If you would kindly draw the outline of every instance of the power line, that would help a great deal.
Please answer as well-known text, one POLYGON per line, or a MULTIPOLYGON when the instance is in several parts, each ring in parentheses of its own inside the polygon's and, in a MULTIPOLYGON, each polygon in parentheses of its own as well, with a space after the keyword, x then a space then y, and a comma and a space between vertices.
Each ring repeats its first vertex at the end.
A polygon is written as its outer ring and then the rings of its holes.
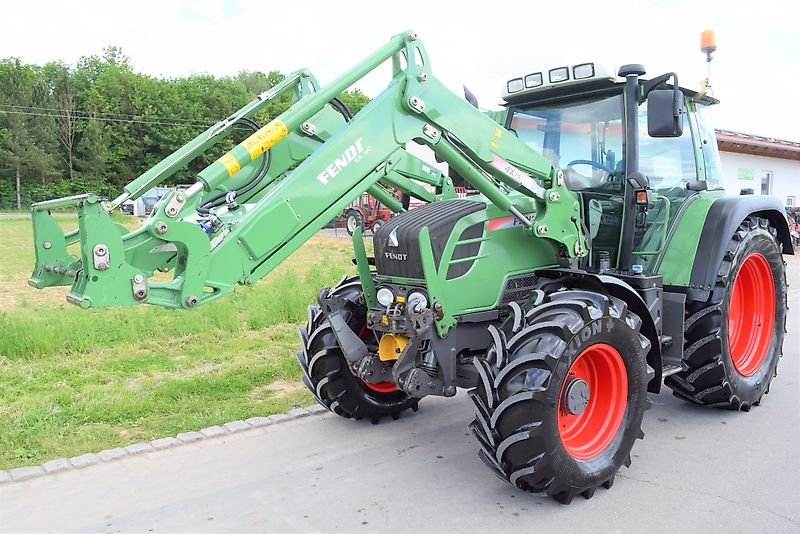
MULTIPOLYGON (((159 121, 147 121, 131 119, 119 119, 99 117, 78 117, 82 119, 93 120, 108 122, 115 122, 130 123, 174 126, 183 125, 207 128, 213 125, 211 124, 174 123, 159 121)), ((42 117, 59 118, 70 118, 70 115, 65 114, 26 112, 27 111, 8 110, 0 109, 2 113, 21 115, 42 117)))
MULTIPOLYGON (((105 122, 115 122, 153 125, 172 126, 181 126, 183 125, 206 129, 217 123, 181 123, 158 121, 154 121, 131 119, 118 119, 98 117, 78 117, 79 119, 90 120, 95 120, 105 122)), ((0 113, 41 117, 69 119, 70 115, 63 113, 59 114, 55 113, 43 113, 20 111, 14 110, 0 109, 0 113)), ((234 129, 250 130, 247 128, 236 125, 234 129)))
MULTIPOLYGON (((14 108, 26 111, 35 110, 54 112, 65 115, 72 114, 87 118, 95 118, 99 115, 110 117, 119 117, 135 119, 139 120, 140 114, 126 114, 118 113, 92 112, 77 110, 69 111, 64 109, 32 106, 26 106, 10 104, 2 104, 3 107, 14 108)), ((175 121, 196 124, 198 124, 195 119, 172 117, 154 116, 150 119, 168 121, 175 121)))

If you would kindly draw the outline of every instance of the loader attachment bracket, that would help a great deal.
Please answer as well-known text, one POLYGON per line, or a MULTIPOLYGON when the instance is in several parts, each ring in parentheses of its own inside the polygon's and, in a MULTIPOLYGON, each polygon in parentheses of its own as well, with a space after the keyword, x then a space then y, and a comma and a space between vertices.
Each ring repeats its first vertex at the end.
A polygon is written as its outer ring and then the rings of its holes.
POLYGON ((339 345, 347 361, 352 365, 368 356, 368 350, 366 345, 350 327, 347 322, 344 316, 344 312, 347 306, 350 301, 346 298, 333 295, 331 288, 325 287, 318 292, 317 299, 321 310, 329 322, 339 345))
POLYGON ((34 204, 31 213, 36 261, 32 274, 28 281, 29 285, 38 289, 46 287, 71 285, 81 268, 81 259, 67 251, 67 247, 77 241, 76 234, 70 235, 64 233, 50 210, 62 207, 71 207, 80 205, 90 198, 97 198, 93 195, 87 194, 34 204))

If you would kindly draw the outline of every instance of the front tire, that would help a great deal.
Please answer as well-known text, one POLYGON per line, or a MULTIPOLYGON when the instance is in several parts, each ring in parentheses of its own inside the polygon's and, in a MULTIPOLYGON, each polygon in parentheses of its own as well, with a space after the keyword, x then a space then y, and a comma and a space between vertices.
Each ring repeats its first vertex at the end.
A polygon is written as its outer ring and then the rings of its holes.
POLYGON ((355 232, 356 228, 360 227, 363 233, 364 227, 364 219, 362 214, 358 210, 351 209, 346 213, 345 218, 345 224, 347 232, 351 237, 355 232))
POLYGON ((522 308, 512 303, 512 314, 500 329, 489 327, 495 342, 484 358, 474 359, 480 378, 479 386, 470 392, 477 415, 469 427, 481 445, 479 456, 498 477, 525 491, 546 493, 566 505, 579 493, 589 499, 599 485, 610 488, 619 469, 630 464, 630 451, 636 439, 643 437, 641 422, 648 403, 646 389, 652 371, 645 361, 651 344, 640 332, 641 320, 619 299, 588 291, 562 290, 545 295, 540 291, 535 292, 535 301, 522 308))
POLYGON ((672 388, 676 397, 698 404, 749 412, 751 406, 759 404, 763 395, 768 392, 771 380, 777 373, 777 367, 782 353, 787 303, 785 268, 775 231, 766 219, 753 217, 744 220, 730 240, 718 273, 716 286, 706 301, 686 300, 685 341, 682 371, 665 379, 665 384, 672 388))
MULTIPOLYGON (((339 416, 356 419, 367 418, 376 424, 384 415, 397 419, 401 412, 409 408, 417 412, 418 400, 397 389, 393 382, 384 382, 376 384, 364 382, 351 372, 329 322, 317 306, 310 306, 307 326, 299 330, 302 348, 297 357, 303 371, 303 381, 318 403, 339 416)), ((345 319, 349 327, 370 345, 366 321, 366 306, 363 299, 363 291, 358 277, 344 277, 332 292, 346 300, 345 319)), ((377 342, 371 347, 371 352, 377 351, 377 342)))

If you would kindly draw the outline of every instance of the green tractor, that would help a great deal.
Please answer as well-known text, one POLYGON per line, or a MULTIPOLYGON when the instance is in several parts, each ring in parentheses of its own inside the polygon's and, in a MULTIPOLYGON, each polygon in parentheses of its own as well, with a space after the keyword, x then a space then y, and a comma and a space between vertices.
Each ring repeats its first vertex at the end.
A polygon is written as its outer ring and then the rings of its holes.
POLYGON ((428 55, 414 32, 400 34, 325 87, 303 69, 193 140, 127 186, 118 198, 107 201, 90 194, 39 203, 32 207, 37 262, 29 284, 38 287, 71 285, 68 301, 84 308, 139 304, 191 309, 261 279, 365 191, 397 214, 374 233, 374 255, 369 256, 359 228, 353 232, 355 276, 320 290, 300 334, 303 381, 321 405, 344 418, 397 418, 428 395, 454 397, 460 387, 468 390, 476 412, 469 427, 480 445, 479 456, 495 475, 526 491, 543 492, 566 504, 579 494, 589 499, 599 485, 610 489, 619 468, 629 466, 650 393, 666 384, 678 397, 697 404, 747 411, 767 392, 782 353, 787 295, 782 254, 794 254, 779 201, 763 196, 725 196, 716 141, 705 110, 718 102, 704 93, 681 88, 674 72, 645 80, 642 65, 626 65, 614 73, 593 62, 559 67, 511 79, 503 92, 505 110, 487 113, 446 89, 433 75, 428 55), (130 233, 111 222, 110 212, 159 183, 229 134, 234 124, 253 128, 253 134, 200 173, 194 186, 164 196, 140 228, 130 233), (354 117, 336 96, 383 62, 391 60, 393 76, 387 88, 354 117), (289 91, 293 106, 263 127, 252 121, 257 111, 289 91), (77 206, 80 230, 63 235, 49 212, 63 206, 77 206), (426 145, 450 168, 444 174, 406 151, 407 143, 426 145), (172 273, 172 280, 153 279, 156 271, 172 273), (428 203, 408 211, 408 198, 428 203), (468 187, 470 195, 456 196, 455 185, 468 187), (67 250, 79 242, 80 256, 67 250))

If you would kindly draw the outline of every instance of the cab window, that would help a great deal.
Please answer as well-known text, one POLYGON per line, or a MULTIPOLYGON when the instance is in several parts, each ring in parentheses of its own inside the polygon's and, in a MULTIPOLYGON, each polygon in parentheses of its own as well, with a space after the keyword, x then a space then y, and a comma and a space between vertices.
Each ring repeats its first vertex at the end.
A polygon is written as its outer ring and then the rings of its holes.
POLYGON ((704 105, 698 105, 695 116, 697 120, 698 128, 702 144, 702 149, 704 158, 706 178, 708 189, 723 189, 723 180, 721 160, 713 125, 710 119, 708 106, 704 105))
POLYGON ((697 171, 691 132, 687 114, 683 114, 683 133, 681 137, 671 138, 653 138, 648 135, 647 120, 647 102, 639 106, 639 170, 649 178, 651 189, 665 195, 677 195, 686 189, 686 182, 697 180, 697 171))

